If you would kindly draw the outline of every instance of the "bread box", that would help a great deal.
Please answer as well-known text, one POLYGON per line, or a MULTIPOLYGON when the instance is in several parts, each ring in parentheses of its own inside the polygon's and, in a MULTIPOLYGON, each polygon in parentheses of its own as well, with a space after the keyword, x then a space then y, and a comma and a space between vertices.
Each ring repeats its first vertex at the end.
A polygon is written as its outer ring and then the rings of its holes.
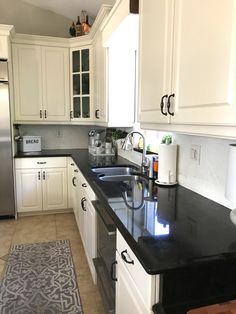
POLYGON ((22 136, 21 145, 20 143, 20 148, 21 152, 34 152, 41 151, 41 136, 22 136))

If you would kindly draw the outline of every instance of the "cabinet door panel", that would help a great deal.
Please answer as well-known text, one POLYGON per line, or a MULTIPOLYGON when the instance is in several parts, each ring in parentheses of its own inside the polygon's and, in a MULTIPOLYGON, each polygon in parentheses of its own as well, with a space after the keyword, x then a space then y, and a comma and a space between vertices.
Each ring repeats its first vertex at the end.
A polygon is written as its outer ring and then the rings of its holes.
POLYGON ((96 250, 97 252, 96 241, 96 231, 97 233, 96 226, 96 217, 95 210, 89 200, 87 199, 86 203, 85 222, 84 235, 85 233, 85 250, 88 262, 94 281, 95 281, 96 274, 93 262, 93 258, 97 257, 96 250))
POLYGON ((123 262, 118 253, 116 253, 116 259, 118 263, 116 268, 117 272, 116 293, 116 314, 125 314, 123 313, 135 314, 152 313, 152 311, 147 309, 145 305, 140 297, 139 293, 130 275, 125 267, 124 268, 123 262))
POLYGON ((42 170, 43 186, 43 206, 44 210, 64 209, 67 208, 67 169, 65 168, 60 168, 56 169, 48 169, 42 170))
POLYGON ((13 70, 15 102, 15 120, 40 120, 40 110, 42 110, 42 77, 41 73, 42 69, 41 58, 41 51, 39 46, 12 44, 13 60, 13 70))
POLYGON ((92 74, 91 70, 92 68, 91 64, 92 56, 91 47, 81 49, 72 49, 71 52, 71 65, 70 63, 71 73, 71 107, 74 121, 87 121, 91 120, 92 101, 91 92, 93 88, 92 83, 92 74))
POLYGON ((171 47, 172 39, 173 17, 173 0, 147 0, 149 1, 142 0, 140 3, 140 21, 139 68, 139 102, 138 121, 143 122, 161 122, 168 123, 168 118, 160 113, 160 104, 162 96, 169 93, 171 85, 171 47))
POLYGON ((4 59, 8 59, 9 58, 8 53, 9 55, 8 46, 8 42, 9 40, 7 36, 0 36, 0 58, 4 59))
POLYGON ((44 110, 46 110, 46 117, 44 113, 44 119, 48 120, 61 121, 69 120, 69 75, 68 71, 69 65, 69 53, 67 48, 42 47, 43 73, 43 96, 44 110))
POLYGON ((231 0, 208 0, 204 1, 194 0, 176 0, 175 11, 174 34, 173 75, 173 79, 172 92, 175 93, 175 115, 171 121, 175 123, 193 123, 205 124, 230 123, 235 122, 236 106, 234 96, 235 85, 232 74, 235 70, 233 64, 236 52, 232 50, 235 34, 233 28, 233 17, 235 10, 235 1, 231 0))
POLYGON ((16 179, 17 201, 17 212, 37 211, 41 211, 42 209, 42 197, 41 180, 42 178, 40 169, 29 169, 25 170, 16 170, 16 179))
POLYGON ((96 107, 96 110, 99 110, 97 116, 99 120, 97 121, 102 122, 106 122, 107 120, 107 99, 106 90, 107 78, 107 74, 106 67, 107 69, 106 58, 106 50, 107 49, 102 46, 102 34, 100 33, 96 39, 96 41, 94 44, 95 50, 94 48, 95 53, 94 62, 94 103, 96 107))

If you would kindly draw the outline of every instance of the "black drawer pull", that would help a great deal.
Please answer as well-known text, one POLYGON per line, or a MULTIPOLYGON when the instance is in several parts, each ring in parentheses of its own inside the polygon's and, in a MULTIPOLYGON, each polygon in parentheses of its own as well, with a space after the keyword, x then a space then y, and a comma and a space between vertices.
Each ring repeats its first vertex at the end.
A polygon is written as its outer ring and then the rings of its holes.
POLYGON ((99 119, 99 111, 101 110, 98 109, 96 110, 95 111, 95 115, 96 119, 99 119))
POLYGON ((84 183, 83 182, 82 187, 87 187, 87 185, 88 184, 84 183))
POLYGON ((172 95, 169 95, 167 103, 167 108, 169 115, 174 116, 174 112, 172 112, 170 111, 171 103, 171 98, 174 98, 175 96, 175 94, 170 94, 172 95))
POLYGON ((75 182, 76 178, 77 177, 73 177, 72 179, 72 183, 75 188, 76 186, 75 182))
POLYGON ((76 169, 73 171, 78 173, 78 169, 76 169))
POLYGON ((117 278, 115 276, 115 266, 117 263, 117 261, 114 261, 111 265, 110 274, 111 278, 113 281, 117 281, 117 278))
POLYGON ((37 162, 37 164, 46 164, 48 162, 37 162))
POLYGON ((125 250, 121 252, 121 256, 124 261, 129 264, 134 264, 134 261, 133 260, 129 261, 128 262, 127 258, 125 254, 127 254, 127 250, 125 250))
POLYGON ((167 94, 163 96, 162 96, 160 105, 161 113, 166 116, 167 116, 167 112, 164 112, 164 99, 169 97, 168 96, 167 94))
POLYGON ((86 204, 86 199, 84 196, 81 200, 81 206, 83 211, 86 211, 86 207, 85 202, 86 204))

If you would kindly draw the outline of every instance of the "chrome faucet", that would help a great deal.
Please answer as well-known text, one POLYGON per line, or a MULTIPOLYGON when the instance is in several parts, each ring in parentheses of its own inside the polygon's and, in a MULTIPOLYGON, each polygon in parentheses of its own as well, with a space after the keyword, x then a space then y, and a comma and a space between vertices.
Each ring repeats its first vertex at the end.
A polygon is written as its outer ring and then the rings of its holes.
POLYGON ((125 139, 125 141, 122 146, 122 149, 125 150, 129 150, 131 146, 131 150, 132 148, 132 142, 130 140, 130 136, 134 134, 138 134, 142 137, 143 141, 143 151, 142 155, 141 170, 142 173, 145 173, 146 159, 145 160, 146 152, 146 143, 145 138, 143 134, 137 131, 133 131, 129 133, 128 134, 125 139))

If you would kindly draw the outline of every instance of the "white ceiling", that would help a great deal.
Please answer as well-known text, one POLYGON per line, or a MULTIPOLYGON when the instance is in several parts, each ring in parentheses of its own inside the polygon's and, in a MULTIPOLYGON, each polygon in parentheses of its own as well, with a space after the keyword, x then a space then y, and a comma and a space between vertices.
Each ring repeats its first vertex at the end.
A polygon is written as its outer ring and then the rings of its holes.
POLYGON ((102 4, 109 4, 113 5, 115 2, 115 0, 20 0, 22 1, 35 6, 52 11, 59 14, 63 15, 73 20, 76 20, 76 18, 81 12, 83 10, 87 11, 87 15, 95 17, 96 16, 102 4))

